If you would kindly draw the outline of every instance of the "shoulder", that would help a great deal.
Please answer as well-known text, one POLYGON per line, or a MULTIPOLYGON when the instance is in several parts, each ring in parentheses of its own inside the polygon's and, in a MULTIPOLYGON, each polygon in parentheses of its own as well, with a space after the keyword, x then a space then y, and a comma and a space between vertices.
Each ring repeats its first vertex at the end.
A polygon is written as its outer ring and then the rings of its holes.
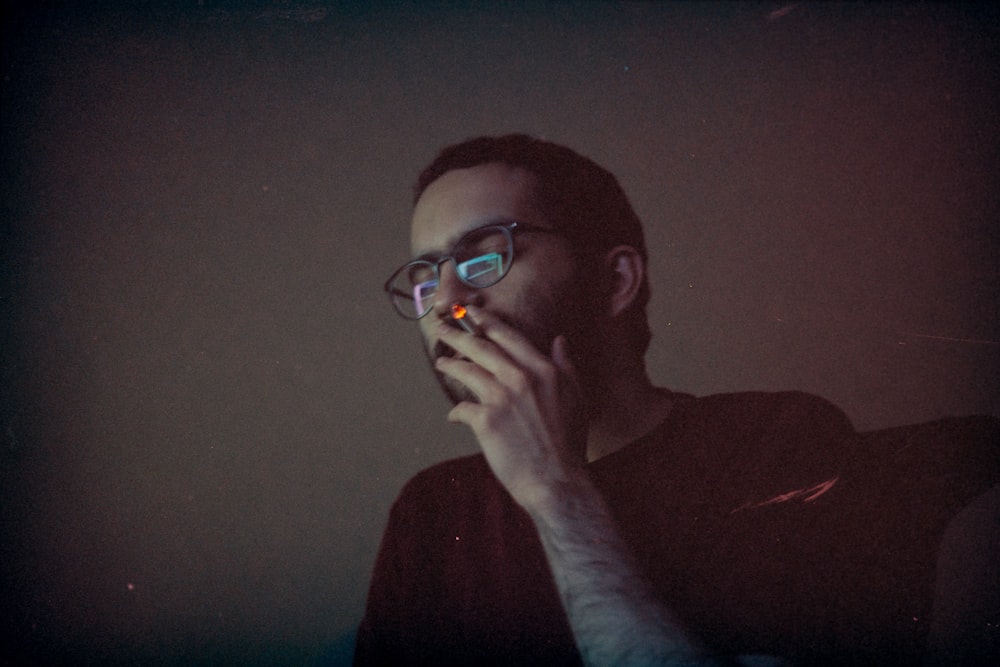
POLYGON ((686 448, 702 452, 700 459, 705 461, 712 474, 727 480, 733 500, 738 505, 755 504, 801 492, 803 498, 811 497, 835 484, 846 466, 856 432, 845 413, 826 399, 803 392, 742 392, 713 395, 695 399, 683 411, 677 433, 686 448))
POLYGON ((477 454, 444 461, 433 465, 417 473, 403 486, 392 508, 392 515, 398 520, 403 515, 427 517, 466 511, 470 508, 496 502, 504 498, 506 492, 493 475, 483 455, 477 454))
MULTIPOLYGON (((802 392, 738 392, 697 397, 687 394, 675 394, 674 410, 659 429, 634 447, 624 448, 601 467, 602 474, 609 478, 627 472, 635 472, 627 480, 640 475, 653 479, 653 484, 683 485, 688 491, 729 512, 735 507, 757 504, 799 489, 804 497, 813 497, 812 489, 824 489, 842 473, 856 432, 844 412, 825 399, 802 392)), ((609 487, 615 486, 615 481, 607 481, 609 487)))
POLYGON ((680 401, 681 416, 689 422, 701 422, 719 428, 730 428, 760 436, 777 431, 795 431, 806 430, 814 434, 825 433, 836 436, 846 436, 855 432, 852 422, 841 409, 822 397, 799 391, 778 392, 746 392, 724 393, 698 397, 688 397, 680 401))
POLYGON ((482 453, 468 456, 446 460, 433 465, 420 471, 405 484, 400 494, 402 496, 417 494, 423 495, 427 493, 447 488, 457 489, 470 486, 479 486, 490 483, 492 475, 482 453))
POLYGON ((493 476, 481 454, 441 462, 419 472, 404 484, 392 505, 383 539, 383 550, 391 543, 409 545, 395 550, 413 552, 416 545, 440 543, 458 527, 482 522, 488 507, 493 507, 504 501, 502 488, 493 476))

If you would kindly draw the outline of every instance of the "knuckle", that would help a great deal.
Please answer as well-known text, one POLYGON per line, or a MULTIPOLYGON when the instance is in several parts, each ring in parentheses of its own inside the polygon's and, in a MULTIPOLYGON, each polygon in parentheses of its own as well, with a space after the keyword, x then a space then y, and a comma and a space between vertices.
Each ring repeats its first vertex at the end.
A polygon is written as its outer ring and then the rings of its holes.
POLYGON ((485 432, 490 433, 496 432, 502 427, 506 420, 501 410, 486 410, 478 415, 478 427, 485 432))
POLYGON ((546 363, 539 369, 539 377, 542 382, 547 385, 553 385, 559 378, 559 371, 554 365, 546 363))
POLYGON ((515 394, 522 394, 532 388, 532 381, 530 376, 522 369, 521 368, 511 374, 508 380, 508 385, 515 394))

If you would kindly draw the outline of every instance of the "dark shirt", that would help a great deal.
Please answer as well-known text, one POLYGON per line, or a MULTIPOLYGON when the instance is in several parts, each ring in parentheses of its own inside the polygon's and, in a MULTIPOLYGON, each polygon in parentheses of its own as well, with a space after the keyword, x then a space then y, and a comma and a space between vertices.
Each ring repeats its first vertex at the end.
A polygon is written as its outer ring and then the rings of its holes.
MULTIPOLYGON (((613 512, 623 536, 664 602, 712 649, 724 655, 775 654, 803 664, 844 664, 896 659, 900 664, 916 660, 927 632, 932 599, 934 554, 948 518, 997 478, 995 470, 957 493, 950 483, 928 482, 926 455, 916 452, 904 485, 885 469, 897 465, 908 441, 881 448, 857 433, 841 410, 814 396, 792 392, 727 394, 700 398, 678 394, 668 419, 648 435, 588 465, 590 475, 613 512), (931 519, 911 508, 924 502, 936 504, 931 519)), ((358 633, 355 664, 579 664, 580 659, 534 525, 493 476, 481 454, 445 462, 420 473, 405 486, 393 508, 373 576, 366 613, 358 633)))

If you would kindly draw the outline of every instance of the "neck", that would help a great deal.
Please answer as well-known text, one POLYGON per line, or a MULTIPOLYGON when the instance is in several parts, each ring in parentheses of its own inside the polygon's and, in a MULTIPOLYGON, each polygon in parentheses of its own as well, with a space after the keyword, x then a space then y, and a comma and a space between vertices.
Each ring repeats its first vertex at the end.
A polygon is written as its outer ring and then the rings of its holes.
POLYGON ((598 388, 589 398, 589 420, 587 450, 587 461, 591 462, 610 454, 650 432, 666 418, 673 406, 670 391, 652 386, 642 365, 632 373, 618 373, 602 382, 591 385, 598 388))

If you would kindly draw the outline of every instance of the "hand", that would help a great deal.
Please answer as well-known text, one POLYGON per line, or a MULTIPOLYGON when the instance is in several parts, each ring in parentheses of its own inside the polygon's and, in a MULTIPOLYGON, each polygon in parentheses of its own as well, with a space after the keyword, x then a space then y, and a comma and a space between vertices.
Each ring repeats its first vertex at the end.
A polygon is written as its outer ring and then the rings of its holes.
POLYGON ((470 307, 468 312, 482 332, 480 338, 443 323, 437 335, 458 353, 454 358, 438 358, 435 365, 439 371, 464 384, 479 398, 480 403, 460 402, 448 414, 448 421, 467 424, 473 431, 496 477, 522 506, 532 510, 561 486, 579 480, 584 472, 587 427, 577 378, 569 357, 565 336, 557 336, 552 343, 551 357, 545 356, 519 331, 480 309, 470 307))
POLYGON ((564 335, 554 338, 550 357, 537 350, 522 333, 489 314, 468 308, 483 336, 477 337, 444 323, 438 337, 457 352, 458 356, 436 360, 437 370, 466 385, 481 402, 459 402, 448 415, 449 421, 467 424, 474 432, 494 474, 532 518, 585 665, 609 665, 712 664, 669 607, 664 604, 636 564, 628 545, 622 540, 612 514, 584 470, 588 427, 577 377, 569 357, 564 335))

